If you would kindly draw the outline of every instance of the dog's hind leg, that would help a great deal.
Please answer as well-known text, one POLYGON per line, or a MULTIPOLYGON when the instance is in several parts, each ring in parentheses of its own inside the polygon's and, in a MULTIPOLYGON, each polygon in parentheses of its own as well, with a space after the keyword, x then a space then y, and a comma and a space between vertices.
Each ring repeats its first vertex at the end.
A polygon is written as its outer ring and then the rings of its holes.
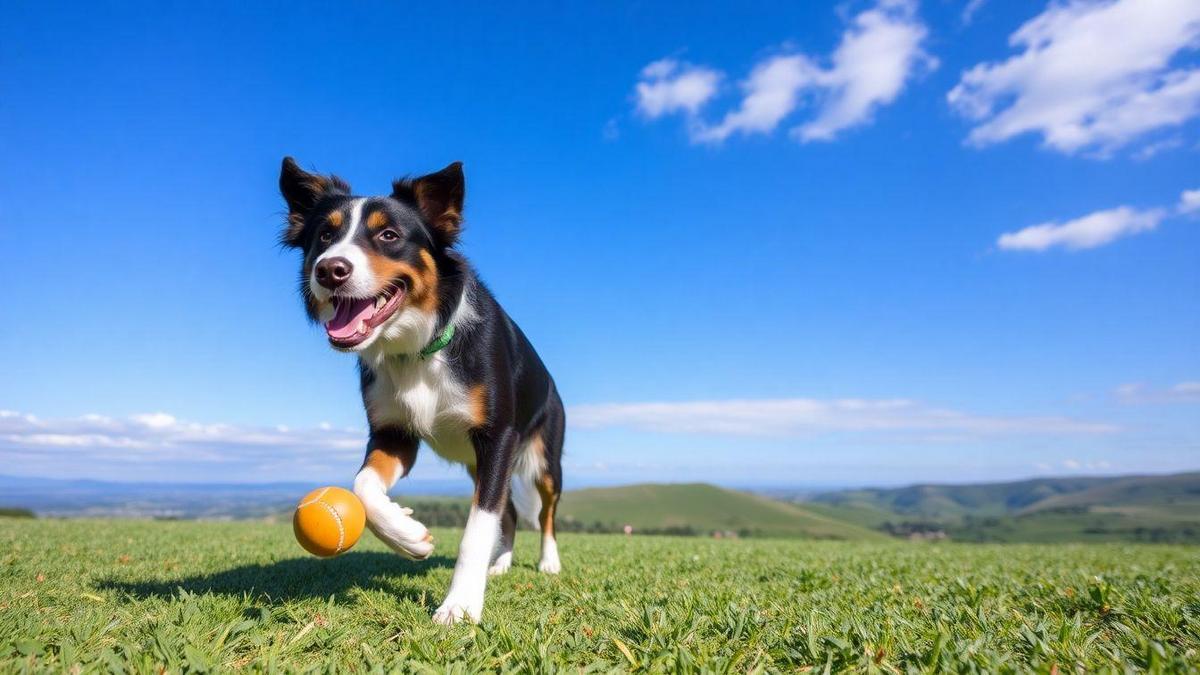
POLYGON ((558 574, 561 570, 555 530, 555 514, 563 486, 563 478, 561 461, 565 432, 565 412, 556 390, 552 392, 546 407, 546 415, 541 434, 542 439, 543 469, 535 482, 541 503, 541 508, 538 514, 538 522, 542 535, 541 557, 538 566, 540 571, 550 574, 558 574))
POLYGON ((501 521, 501 529, 499 541, 488 574, 493 576, 503 574, 509 571, 512 565, 513 557, 513 550, 517 521, 517 513, 510 498, 501 521))
POLYGON ((551 574, 558 574, 561 570, 561 564, 558 554, 554 523, 555 513, 558 500, 561 493, 561 486, 547 470, 537 482, 538 491, 541 498, 541 507, 538 518, 542 536, 541 557, 539 563, 539 571, 551 574))
POLYGON ((432 553, 434 546, 432 537, 425 526, 410 515, 412 511, 392 501, 387 492, 397 481, 408 473, 415 461, 419 440, 401 429, 392 427, 372 428, 366 458, 354 481, 354 492, 364 504, 368 526, 375 535, 396 552, 414 559, 425 559, 432 553))

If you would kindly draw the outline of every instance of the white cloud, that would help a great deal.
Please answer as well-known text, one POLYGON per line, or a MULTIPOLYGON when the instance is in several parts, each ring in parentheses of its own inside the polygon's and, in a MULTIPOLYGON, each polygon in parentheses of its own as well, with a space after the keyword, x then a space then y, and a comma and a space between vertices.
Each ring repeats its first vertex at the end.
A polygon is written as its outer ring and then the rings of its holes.
POLYGON ((1051 222, 1030 226, 1014 232, 1002 234, 997 241, 998 248, 1006 250, 1044 251, 1054 247, 1061 247, 1073 250, 1095 248, 1125 237, 1155 229, 1168 213, 1162 209, 1140 210, 1125 206, 1112 209, 1095 212, 1079 218, 1061 223, 1051 222))
POLYGON ((928 31, 915 16, 916 2, 897 0, 883 0, 874 8, 858 14, 832 57, 832 69, 821 72, 817 83, 824 91, 825 98, 815 119, 793 129, 791 134, 802 141, 831 140, 842 130, 868 122, 875 108, 893 102, 912 75, 920 70, 936 68, 936 61, 920 48, 928 31))
POLYGON ((968 25, 971 24, 975 16, 985 3, 987 0, 968 0, 961 13, 961 20, 964 25, 968 25))
POLYGON ((1107 153, 1151 131, 1179 125, 1200 113, 1200 68, 1171 65, 1178 54, 1200 48, 1200 4, 1194 0, 1117 0, 1110 2, 1084 2, 1054 3, 1011 35, 1008 43, 1021 52, 1001 62, 979 64, 967 71, 948 95, 950 105, 977 123, 967 139, 976 146, 997 143, 1025 133, 1040 133, 1046 146, 1067 153, 1088 149, 1107 153))
MULTIPOLYGON (((1064 469, 1071 472, 1094 472, 1107 471, 1112 469, 1112 464, 1107 460, 1102 459, 1098 460, 1083 460, 1068 458, 1060 462, 1060 466, 1064 469)), ((1039 465, 1049 469, 1051 465, 1043 464, 1039 465)))
POLYGON ((715 434, 741 436, 788 436, 825 432, 871 433, 876 432, 955 433, 958 438, 1015 434, 1101 434, 1118 431, 1113 425, 1075 420, 1056 416, 1020 417, 985 416, 938 408, 903 399, 838 399, 830 400, 799 398, 794 399, 598 404, 575 406, 569 411, 568 418, 574 427, 585 429, 616 427, 667 433, 715 434))
POLYGON ((640 79, 635 88, 637 110, 648 118, 652 119, 671 113, 682 112, 692 116, 716 93, 721 74, 716 71, 667 58, 656 61, 643 68, 640 79))
POLYGON ((169 428, 175 425, 177 421, 173 416, 163 413, 151 413, 149 414, 140 414, 132 416, 131 419, 136 422, 145 426, 156 429, 164 429, 169 428))
POLYGON ((670 58, 647 65, 637 86, 637 108, 644 115, 652 119, 671 112, 682 112, 689 116, 689 131, 693 142, 720 142, 736 134, 771 133, 798 108, 805 93, 811 93, 816 101, 816 117, 792 129, 790 135, 803 142, 834 139, 843 130, 869 122, 877 107, 893 102, 917 71, 936 66, 936 61, 921 48, 928 31, 916 16, 916 0, 878 0, 875 6, 854 16, 829 60, 829 67, 823 67, 810 57, 798 53, 772 56, 756 64, 741 86, 743 96, 738 108, 727 113, 719 123, 709 125, 694 117, 702 105, 713 96, 720 77, 716 71, 694 67, 684 71, 670 58), (687 86, 689 105, 664 103, 685 98, 673 92, 685 74, 701 72, 706 78, 687 86))
POLYGON ((1177 211, 1182 214, 1188 214, 1200 210, 1200 189, 1194 190, 1186 190, 1182 192, 1177 207, 1177 211))
POLYGON ((1148 143, 1136 150, 1131 156, 1138 161, 1146 161, 1162 153, 1182 147, 1185 144, 1181 136, 1173 136, 1161 140, 1148 143))
POLYGON ((1124 403, 1177 403, 1200 402, 1200 381, 1182 381, 1168 387, 1162 388, 1151 387, 1143 383, 1128 383, 1120 385, 1114 389, 1113 393, 1118 400, 1124 403))
POLYGON ((735 133, 766 133, 775 129, 783 119, 795 109, 801 90, 817 81, 819 72, 806 57, 798 55, 772 57, 755 66, 748 80, 742 84, 745 95, 738 109, 727 114, 721 123, 711 127, 699 125, 693 129, 692 138, 697 141, 716 142, 722 141, 735 133))
POLYGON ((1105 459, 1093 460, 1083 460, 1072 458, 1067 458, 1055 463, 1043 461, 1034 463, 1034 467, 1040 472, 1045 473, 1067 472, 1072 473, 1087 473, 1106 472, 1113 469, 1112 463, 1105 459))
POLYGON ((277 480, 276 472, 256 474, 262 467, 288 463, 328 466, 340 477, 352 473, 363 455, 366 430, 336 429, 325 423, 314 429, 299 429, 185 422, 165 413, 140 414, 121 419, 92 414, 74 418, 44 419, 11 411, 0 411, 0 466, 22 465, 22 470, 46 474, 62 472, 64 466, 96 468, 103 464, 113 478, 130 475, 177 479, 235 477, 239 480, 277 480))

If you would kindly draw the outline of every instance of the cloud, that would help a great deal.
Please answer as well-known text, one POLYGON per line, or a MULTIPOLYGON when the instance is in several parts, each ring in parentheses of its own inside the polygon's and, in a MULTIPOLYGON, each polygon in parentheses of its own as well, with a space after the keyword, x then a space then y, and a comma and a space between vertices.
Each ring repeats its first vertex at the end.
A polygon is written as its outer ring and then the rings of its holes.
POLYGON ((738 109, 727 114, 721 123, 711 127, 700 124, 692 128, 693 141, 710 142, 722 141, 735 133, 767 133, 775 129, 783 119, 795 109, 801 90, 817 81, 819 72, 806 57, 798 55, 773 57, 756 65, 747 81, 742 84, 745 95, 738 109))
POLYGON ((968 0, 961 13, 961 20, 964 26, 972 23, 975 16, 987 1, 985 0, 968 0))
POLYGON ((1071 250, 1090 249, 1110 243, 1118 239, 1155 229, 1168 213, 1162 209, 1140 210, 1125 206, 1095 212, 1079 218, 1061 223, 1049 222, 1031 226, 1014 232, 1002 234, 997 241, 998 248, 1006 250, 1044 251, 1054 247, 1062 247, 1071 250))
POLYGON ((1001 142, 1025 133, 1041 134, 1044 145, 1067 154, 1088 149, 1106 154, 1149 132, 1180 125, 1200 113, 1200 68, 1170 65, 1178 54, 1200 48, 1200 4, 1193 0, 1117 0, 1110 2, 1086 2, 1052 3, 1044 12, 1022 25, 1009 39, 1010 45, 1021 52, 1001 62, 981 63, 966 71, 947 97, 951 107, 977 123, 968 136, 969 143, 980 146, 1001 142))
POLYGON ((1113 390, 1114 396, 1122 403, 1140 404, 1149 403, 1185 403, 1200 402, 1200 381, 1181 381, 1171 386, 1163 388, 1155 388, 1142 383, 1128 383, 1120 385, 1113 390))
POLYGON ((1139 161, 1146 161, 1160 154, 1183 146, 1184 142, 1182 138, 1178 136, 1174 136, 1144 145, 1133 153, 1132 157, 1139 161))
POLYGON ((667 58, 656 61, 643 68, 640 79, 635 88, 637 110, 647 118, 654 119, 667 114, 681 112, 692 116, 716 93, 721 74, 716 71, 667 58))
POLYGON ((797 398, 793 399, 598 404, 575 406, 567 414, 572 426, 582 429, 620 427, 653 432, 765 437, 776 437, 831 432, 869 433, 886 432, 907 432, 925 434, 953 434, 956 440, 972 437, 1017 434, 1101 434, 1119 431, 1116 426, 1052 416, 1040 417, 1006 417, 978 415, 928 406, 905 399, 821 399, 797 398))
POLYGON ((831 140, 842 130, 869 122, 875 108, 893 102, 912 75, 922 69, 930 70, 937 66, 936 60, 924 52, 921 45, 929 31, 915 17, 916 2, 894 0, 883 0, 874 8, 858 14, 832 57, 832 68, 819 73, 817 83, 826 94, 815 119, 791 130, 792 135, 802 141, 831 140))
POLYGON ((115 418, 94 414, 73 418, 46 419, 13 411, 0 411, 0 466, 20 466, 23 472, 49 474, 81 466, 108 469, 110 478, 147 477, 178 480, 230 478, 257 481, 278 480, 278 467, 322 467, 340 477, 352 474, 360 462, 365 448, 366 430, 334 428, 326 424, 311 429, 192 423, 162 412, 115 418))
POLYGON ((1003 250, 1021 250, 1042 252, 1055 247, 1077 250, 1094 248, 1105 245, 1122 238, 1154 230, 1164 220, 1170 217, 1186 215, 1200 210, 1200 189, 1183 191, 1177 203, 1169 208, 1158 208, 1141 210, 1126 206, 1096 212, 1063 223, 1049 222, 1027 227, 1017 231, 1003 234, 997 239, 997 246, 1003 250))
POLYGON ((1186 190, 1182 192, 1176 208, 1178 213, 1183 214, 1189 214, 1200 210, 1200 189, 1194 190, 1186 190))
POLYGON ((928 31, 916 16, 916 0, 879 0, 876 5, 854 16, 829 60, 830 65, 824 68, 806 54, 785 54, 768 57, 754 66, 748 78, 740 84, 743 95, 737 108, 725 114, 719 123, 709 125, 696 117, 702 105, 715 95, 719 72, 693 66, 684 71, 670 58, 647 65, 636 88, 638 112, 651 119, 676 111, 689 116, 689 132, 692 142, 719 143, 736 134, 765 134, 773 131, 798 108, 805 94, 811 94, 817 105, 814 118, 791 129, 790 136, 803 142, 832 140, 843 130, 868 123, 877 107, 893 102, 916 72, 935 67, 937 62, 921 48, 928 31), (681 78, 691 73, 704 73, 704 78, 687 86, 689 105, 663 103, 685 98, 673 93, 681 78))
POLYGON ((1035 468, 1042 472, 1059 472, 1063 471, 1072 472, 1093 472, 1108 471, 1113 468, 1112 463, 1107 460, 1102 459, 1098 460, 1082 460, 1071 458, 1067 458, 1056 463, 1048 462, 1034 462, 1035 468))

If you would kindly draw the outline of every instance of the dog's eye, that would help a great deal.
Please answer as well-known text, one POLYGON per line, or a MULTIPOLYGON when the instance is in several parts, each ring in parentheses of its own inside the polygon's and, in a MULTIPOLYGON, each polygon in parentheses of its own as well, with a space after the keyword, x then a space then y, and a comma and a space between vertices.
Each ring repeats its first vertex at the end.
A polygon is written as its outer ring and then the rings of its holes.
POLYGON ((386 229, 379 233, 378 237, 380 241, 387 242, 392 242, 397 241, 399 237, 398 233, 390 229, 386 229))
POLYGON ((331 231, 325 231, 320 234, 319 239, 321 243, 327 244, 331 242, 333 238, 333 235, 331 231))

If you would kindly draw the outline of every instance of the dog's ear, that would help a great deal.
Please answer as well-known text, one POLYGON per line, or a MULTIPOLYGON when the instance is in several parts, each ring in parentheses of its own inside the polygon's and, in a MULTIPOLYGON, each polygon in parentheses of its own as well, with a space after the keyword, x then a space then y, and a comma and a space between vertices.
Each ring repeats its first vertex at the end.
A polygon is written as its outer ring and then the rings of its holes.
POLYGON ((414 202, 428 223, 433 227, 435 235, 443 246, 451 246, 456 242, 461 231, 463 202, 465 194, 465 181, 461 162, 454 162, 440 171, 409 181, 398 181, 393 184, 393 198, 414 202))
POLYGON ((321 198, 329 194, 349 194, 349 186, 336 176, 323 176, 306 172, 300 168, 291 156, 283 158, 279 182, 281 192, 288 206, 287 226, 281 236, 281 241, 286 245, 295 247, 301 245, 301 237, 305 226, 304 217, 316 204, 321 198))

